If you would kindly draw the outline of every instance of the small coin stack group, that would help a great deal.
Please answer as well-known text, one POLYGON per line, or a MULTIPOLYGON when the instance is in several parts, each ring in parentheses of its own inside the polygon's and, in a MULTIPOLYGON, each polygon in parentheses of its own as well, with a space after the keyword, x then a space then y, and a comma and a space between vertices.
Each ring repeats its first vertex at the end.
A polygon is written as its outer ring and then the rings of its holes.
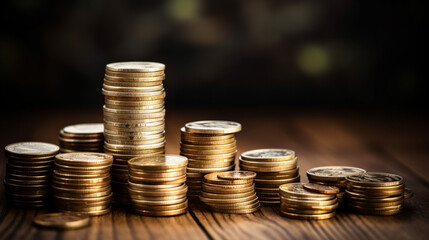
POLYGON ((129 159, 139 156, 161 154, 165 153, 165 112, 164 103, 165 93, 163 85, 165 64, 150 62, 121 62, 115 63, 107 64, 105 74, 102 92, 105 97, 104 116, 104 133, 105 139, 104 152, 112 154, 115 158, 112 168, 112 187, 114 194, 114 203, 119 204, 128 204, 130 201, 128 191, 128 168, 127 163, 129 159))
POLYGON ((202 190, 200 196, 200 200, 206 204, 212 211, 235 214, 246 214, 255 212, 259 210, 260 205, 254 189, 253 179, 255 178, 256 173, 248 171, 229 171, 225 172, 218 172, 207 174, 204 177, 202 185, 202 190))
POLYGON ((281 201, 280 207, 280 211, 281 215, 287 217, 296 219, 309 220, 320 220, 327 219, 331 218, 335 216, 335 212, 338 206, 337 198, 335 194, 330 194, 318 193, 310 191, 304 188, 304 183, 290 183, 279 186, 279 193, 281 201))
POLYGON ((6 174, 4 182, 5 186, 5 191, 8 202, 18 207, 31 208, 38 208, 47 206, 49 204, 51 175, 54 164, 54 156, 59 153, 59 148, 57 145, 40 142, 20 142, 5 146, 5 153, 8 160, 6 167, 6 174))
POLYGON ((187 158, 182 156, 174 155, 158 155, 154 156, 137 157, 129 160, 129 192, 134 210, 138 214, 150 216, 172 216, 186 213, 188 208, 186 179, 186 172, 187 158))
POLYGON ((344 202, 346 201, 345 191, 346 187, 346 177, 352 175, 365 173, 366 170, 359 168, 355 167, 343 166, 326 166, 320 167, 313 168, 307 171, 307 175, 309 182, 321 185, 330 186, 334 186, 340 189, 340 191, 337 195, 338 200, 341 208, 345 206, 344 202))
POLYGON ((75 152, 103 152, 104 138, 103 132, 104 128, 102 123, 87 123, 83 124, 78 124, 67 126, 60 130, 59 137, 59 141, 60 151, 64 153, 75 152))
POLYGON ((346 191, 348 207, 355 212, 363 214, 378 215, 392 215, 400 213, 402 211, 404 202, 404 182, 402 177, 398 175, 387 173, 381 173, 369 172, 365 173, 346 177, 347 189, 346 191))
POLYGON ((300 181, 299 170, 297 163, 298 157, 296 156, 294 151, 286 149, 259 149, 257 150, 253 150, 242 153, 242 154, 239 160, 240 164, 240 169, 256 172, 257 175, 254 180, 255 184, 255 189, 261 204, 276 205, 280 203, 280 199, 278 194, 280 185, 300 181))
POLYGON ((187 184, 189 188, 188 195, 189 199, 193 200, 197 200, 201 190, 202 179, 205 174, 209 173, 226 171, 234 169, 237 150, 236 144, 235 133, 241 131, 241 124, 229 121, 212 121, 200 121, 187 123, 181 130, 181 135, 180 154, 188 158, 187 177, 187 184))
POLYGON ((77 153, 66 153, 60 154, 55 157, 55 167, 52 181, 52 185, 54 193, 54 202, 57 209, 66 212, 73 212, 93 216, 102 215, 110 212, 110 206, 112 194, 110 184, 110 170, 113 160, 113 156, 102 153, 81 152, 77 153))

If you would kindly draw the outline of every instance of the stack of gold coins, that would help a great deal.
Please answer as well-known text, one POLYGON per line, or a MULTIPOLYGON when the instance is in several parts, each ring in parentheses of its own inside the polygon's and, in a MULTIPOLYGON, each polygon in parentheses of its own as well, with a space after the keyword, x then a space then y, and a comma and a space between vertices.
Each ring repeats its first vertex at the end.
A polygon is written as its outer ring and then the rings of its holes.
POLYGON ((5 153, 8 160, 6 167, 6 175, 4 180, 6 197, 9 203, 18 207, 31 208, 38 208, 47 206, 49 204, 50 196, 50 183, 52 171, 54 164, 54 156, 59 153, 59 148, 57 145, 40 142, 20 142, 5 146, 5 153))
POLYGON ((297 163, 298 157, 296 156, 294 151, 286 149, 256 149, 258 150, 253 150, 242 153, 239 160, 240 164, 240 169, 256 172, 257 176, 254 180, 255 184, 255 187, 260 203, 268 205, 276 205, 280 204, 280 199, 278 193, 278 189, 280 185, 300 181, 299 170, 297 163))
POLYGON ((113 160, 113 156, 104 153, 82 152, 66 153, 60 154, 55 157, 55 167, 52 181, 52 185, 54 193, 54 202, 57 209, 66 212, 73 212, 90 215, 91 216, 102 215, 110 212, 110 206, 112 194, 110 184, 110 170, 113 160))
POLYGON ((346 189, 348 207, 358 213, 374 215, 392 215, 400 213, 403 209, 404 197, 404 182, 402 177, 398 175, 387 173, 381 173, 369 172, 363 174, 348 176, 346 177, 347 191, 346 189))
POLYGON ((225 121, 199 121, 188 123, 181 129, 181 146, 180 151, 182 155, 187 157, 189 161, 187 171, 187 184, 189 188, 188 197, 191 200, 198 200, 198 197, 201 190, 202 179, 205 174, 209 173, 226 171, 234 169, 237 150, 235 137, 235 133, 241 131, 241 124, 235 122, 225 121))
POLYGON ((128 191, 128 168, 127 163, 129 159, 138 156, 161 154, 165 153, 165 111, 164 104, 165 92, 163 87, 164 73, 165 65, 160 63, 146 62, 123 62, 107 64, 105 74, 102 92, 105 98, 104 115, 104 132, 105 140, 104 151, 114 156, 114 163, 112 167, 112 187, 114 194, 113 202, 116 204, 129 204, 130 202, 128 191))
POLYGON ((132 158, 129 162, 129 192, 134 210, 138 214, 150 216, 172 216, 186 213, 188 208, 186 180, 186 166, 188 161, 186 157, 175 155, 158 155, 154 156, 148 156, 132 158))
POLYGON ((280 207, 280 211, 281 215, 286 217, 305 220, 319 220, 331 218, 335 216, 335 212, 338 206, 336 195, 319 193, 312 192, 307 190, 303 187, 304 183, 290 183, 279 186, 279 193, 281 201, 280 207))
POLYGON ((200 200, 206 204, 212 211, 235 214, 246 214, 255 212, 259 210, 260 204, 254 190, 253 180, 256 175, 256 173, 248 171, 230 171, 226 172, 218 172, 207 174, 204 177, 202 185, 202 190, 200 196, 200 200))
POLYGON ((60 130, 59 137, 59 141, 60 151, 64 153, 71 152, 103 152, 104 138, 103 134, 104 128, 102 123, 86 123, 82 124, 78 124, 67 126, 60 130))
POLYGON ((345 166, 326 166, 320 167, 313 168, 307 171, 307 175, 309 182, 321 185, 333 186, 338 187, 340 191, 337 196, 341 208, 347 204, 343 204, 346 199, 345 195, 346 183, 345 178, 350 175, 361 174, 366 172, 366 170, 360 168, 345 166))

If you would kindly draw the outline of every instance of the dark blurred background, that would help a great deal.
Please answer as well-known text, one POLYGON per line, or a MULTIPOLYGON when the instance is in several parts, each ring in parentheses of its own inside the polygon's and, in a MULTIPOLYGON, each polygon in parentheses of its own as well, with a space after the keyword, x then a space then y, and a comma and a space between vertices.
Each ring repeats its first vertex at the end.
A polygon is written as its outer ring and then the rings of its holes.
POLYGON ((367 109, 379 111, 405 111, 426 112, 425 103, 428 99, 426 92, 427 68, 425 59, 427 40, 423 35, 427 30, 424 24, 426 9, 419 1, 368 1, 346 0, 323 1, 317 0, 294 1, 256 0, 229 1, 223 0, 210 1, 194 0, 143 1, 89 1, 10 0, 1 2, 0 62, 1 98, 4 109, 15 110, 42 108, 101 108, 103 101, 101 90, 105 64, 120 61, 157 61, 167 64, 166 74, 167 108, 199 107, 210 108, 246 108, 283 107, 333 109, 367 109))

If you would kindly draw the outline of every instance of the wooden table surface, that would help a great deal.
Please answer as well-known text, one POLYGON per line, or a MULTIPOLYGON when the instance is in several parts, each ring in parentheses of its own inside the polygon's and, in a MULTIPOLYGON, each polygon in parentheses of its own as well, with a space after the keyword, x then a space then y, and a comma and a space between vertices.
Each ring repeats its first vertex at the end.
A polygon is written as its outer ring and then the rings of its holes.
MULTIPOLYGON (((68 231, 59 231, 40 229, 31 225, 34 216, 43 212, 9 207, 5 204, 3 184, 1 185, 0 220, 0 239, 101 239, 105 240, 112 239, 427 239, 429 232, 429 166, 428 157, 429 149, 428 138, 429 134, 428 117, 401 113, 382 115, 367 113, 329 113, 323 112, 303 113, 279 109, 267 112, 242 110, 244 112, 183 110, 167 111, 167 153, 178 154, 179 148, 179 128, 189 121, 212 119, 234 120, 242 123, 243 131, 237 135, 239 152, 259 148, 287 148, 295 150, 299 156, 298 162, 302 183, 307 181, 305 173, 309 168, 326 165, 346 165, 360 167, 370 171, 378 171, 395 173, 404 177, 406 186, 414 191, 414 198, 406 200, 404 212, 395 216, 369 216, 340 211, 333 219, 321 221, 304 221, 285 218, 279 216, 277 207, 263 207, 257 213, 244 215, 223 214, 210 212, 203 205, 191 204, 189 213, 174 217, 148 217, 136 215, 130 209, 114 208, 111 214, 92 218, 90 227, 68 231)), ((81 110, 48 111, 11 113, 2 115, 0 146, 17 141, 34 140, 56 143, 58 131, 65 125, 84 122, 101 122, 101 111, 81 110)), ((4 179, 5 157, 1 156, 1 179, 4 179)))

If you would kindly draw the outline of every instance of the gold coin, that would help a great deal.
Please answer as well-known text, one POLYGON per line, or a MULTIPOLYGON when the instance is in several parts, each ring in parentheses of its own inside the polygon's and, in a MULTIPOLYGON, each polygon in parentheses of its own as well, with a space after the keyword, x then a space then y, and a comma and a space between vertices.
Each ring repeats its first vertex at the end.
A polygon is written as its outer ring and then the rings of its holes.
POLYGON ((200 200, 205 203, 208 204, 230 204, 234 203, 247 202, 251 200, 257 199, 255 192, 253 195, 237 198, 232 198, 234 197, 228 198, 209 198, 205 197, 202 195, 200 195, 200 200))
MULTIPOLYGON (((208 155, 196 154, 186 154, 187 157, 191 159, 198 160, 211 160, 226 159, 235 158, 236 155, 236 151, 231 153, 225 154, 208 155)), ((183 155, 185 155, 184 153, 183 155)))
POLYGON ((222 194, 210 193, 202 191, 201 194, 202 197, 212 199, 229 199, 242 198, 254 195, 255 193, 254 191, 244 192, 245 193, 227 194, 222 194))
POLYGON ((287 206, 291 208, 305 209, 324 210, 332 210, 330 211, 337 209, 339 205, 338 202, 334 204, 330 205, 309 205, 297 204, 293 204, 284 200, 284 198, 280 198, 280 200, 281 204, 285 204, 282 206, 287 206))
POLYGON ((216 141, 211 141, 193 140, 181 140, 181 143, 185 144, 198 145, 222 145, 234 143, 236 142, 235 138, 233 138, 229 139, 216 141))
POLYGON ((256 149, 258 150, 253 150, 242 153, 241 158, 244 160, 246 160, 258 162, 268 162, 287 161, 295 158, 295 152, 291 150, 287 149, 256 149))
POLYGON ((303 209, 288 207, 281 207, 280 210, 286 212, 298 214, 313 215, 327 214, 333 211, 331 210, 327 210, 309 209, 303 209))
POLYGON ((279 186, 283 184, 296 182, 300 180, 300 176, 299 175, 294 177, 289 178, 281 179, 270 180, 262 179, 255 178, 254 180, 255 184, 262 186, 276 185, 279 186))
POLYGON ((220 194, 234 194, 243 193, 251 191, 254 191, 254 185, 248 186, 249 187, 237 188, 231 188, 233 189, 227 188, 223 188, 215 186, 207 185, 208 184, 203 184, 201 187, 201 188, 204 192, 220 194))
POLYGON ((94 136, 96 137, 103 133, 104 128, 102 123, 85 123, 81 124, 76 124, 68 126, 67 126, 62 129, 63 133, 71 137, 77 137, 88 136, 94 136))
POLYGON ((163 121, 155 122, 130 122, 126 123, 116 122, 104 121, 104 124, 109 127, 114 128, 120 129, 125 128, 133 129, 137 128, 150 128, 154 127, 165 126, 165 120, 161 120, 163 121))
POLYGON ((222 213, 237 214, 249 214, 254 213, 258 211, 260 207, 260 205, 257 205, 257 207, 249 209, 216 209, 210 208, 214 211, 222 213))
POLYGON ((105 83, 103 83, 103 89, 110 91, 127 92, 146 92, 159 91, 163 89, 163 85, 148 86, 142 87, 129 87, 109 85, 105 83))
POLYGON ((187 170, 188 172, 195 173, 204 173, 219 172, 228 171, 235 168, 235 164, 232 165, 227 167, 213 168, 206 168, 202 169, 196 168, 192 168, 188 167, 187 170))
POLYGON ((110 63, 106 65, 106 70, 114 72, 135 73, 149 73, 161 71, 164 71, 165 67, 165 65, 161 63, 153 62, 118 62, 116 63, 110 63))
POLYGON ((213 134, 230 134, 235 133, 241 131, 241 124, 235 122, 227 121, 209 120, 211 121, 202 121, 192 122, 185 124, 186 133, 187 132, 192 133, 213 134))
POLYGON ((143 194, 138 193, 138 194, 133 193, 135 192, 130 192, 130 196, 132 200, 136 200, 155 201, 166 201, 182 199, 186 197, 186 192, 177 195, 159 196, 147 196, 143 194))
POLYGON ((167 191, 181 186, 184 184, 157 184, 153 185, 149 184, 139 184, 128 181, 128 187, 134 189, 140 190, 157 191, 167 191))
POLYGON ((139 81, 140 79, 138 78, 137 77, 137 82, 128 81, 129 80, 129 78, 126 79, 127 81, 122 81, 120 80, 123 78, 111 76, 113 75, 111 74, 106 74, 107 77, 104 78, 103 83, 104 83, 111 86, 115 86, 132 87, 143 87, 154 86, 162 84, 164 79, 157 81, 145 81, 142 79, 144 81, 139 81))
POLYGON ((157 183, 176 184, 180 184, 185 182, 186 180, 186 175, 180 176, 181 177, 169 178, 141 178, 133 176, 130 175, 129 178, 130 181, 136 183, 157 183))
POLYGON ((255 205, 259 205, 258 198, 255 196, 249 200, 241 202, 222 203, 214 203, 206 202, 205 204, 211 207, 218 209, 236 209, 253 208, 257 206, 255 205))
POLYGON ((110 212, 111 210, 110 206, 109 208, 104 209, 100 210, 90 211, 75 211, 61 210, 64 212, 69 213, 73 213, 84 214, 90 216, 99 216, 104 215, 110 212))
POLYGON ((291 196, 298 197, 304 199, 327 199, 332 198, 332 195, 323 194, 311 192, 303 188, 304 183, 287 183, 289 184, 284 184, 279 187, 280 193, 280 195, 286 197, 291 196))
POLYGON ((179 187, 171 188, 165 189, 167 190, 157 189, 156 191, 146 190, 140 190, 132 188, 130 188, 128 189, 130 194, 139 195, 143 195, 147 197, 158 197, 173 196, 182 195, 187 193, 188 187, 185 185, 180 185, 179 187))
POLYGON ((335 216, 335 211, 333 212, 321 214, 300 214, 283 211, 280 211, 281 215, 290 218, 304 220, 322 220, 332 218, 335 216))
POLYGON ((402 200, 391 202, 371 202, 357 201, 349 199, 348 200, 348 204, 352 206, 360 207, 365 208, 379 208, 392 206, 396 206, 400 205, 404 203, 404 201, 402 200))
POLYGON ((53 181, 65 183, 70 184, 74 184, 83 186, 86 185, 92 185, 110 183, 110 175, 104 176, 105 177, 87 178, 70 178, 62 177, 55 175, 53 175, 53 181))
POLYGON ((286 161, 264 162, 252 161, 250 161, 241 159, 240 157, 239 161, 240 159, 240 164, 245 165, 266 168, 266 167, 273 168, 285 166, 295 165, 297 160, 297 157, 294 158, 286 161))
POLYGON ((160 201, 154 200, 149 200, 133 199, 133 198, 131 199, 134 205, 135 204, 153 205, 172 205, 182 203, 186 201, 187 200, 186 197, 182 197, 184 198, 169 200, 160 201))
POLYGON ((379 195, 381 194, 375 195, 369 195, 352 191, 346 190, 348 197, 365 198, 369 199, 371 198, 378 199, 382 199, 390 197, 398 196, 399 195, 403 195, 403 193, 396 194, 392 194, 388 193, 384 195, 379 195))
POLYGON ((256 177, 256 173, 248 171, 229 171, 227 172, 222 172, 217 174, 217 177, 221 179, 228 180, 248 180, 253 179, 256 177))
MULTIPOLYGON (((253 180, 252 178, 246 178, 231 180, 229 180, 218 178, 218 174, 220 174, 216 172, 214 173, 210 173, 205 175, 204 177, 204 181, 208 183, 218 184, 223 185, 231 185, 246 184, 250 184, 254 181, 253 180)), ((241 176, 245 175, 244 171, 241 175, 241 176)), ((238 176, 239 173, 240 172, 236 172, 238 176)), ((231 175, 232 174, 228 175, 231 176, 231 175)))
POLYGON ((363 174, 355 175, 350 176, 346 177, 347 184, 353 185, 354 186, 381 187, 394 186, 403 184, 403 178, 400 176, 395 174, 385 173, 368 172, 363 174))
POLYGON ((66 165, 82 167, 86 166, 91 167, 100 166, 100 168, 104 168, 109 167, 113 162, 113 156, 108 154, 100 153, 94 153, 90 152, 86 153, 84 152, 80 152, 78 153, 65 153, 56 155, 55 159, 56 163, 60 164, 61 165, 66 165))
POLYGON ((105 79, 110 80, 126 82, 143 82, 160 81, 164 80, 166 75, 164 71, 158 71, 149 73, 133 72, 118 72, 106 70, 104 76, 105 79))
POLYGON ((278 206, 280 203, 280 201, 274 200, 263 200, 261 199, 259 200, 260 204, 267 206, 278 206))
POLYGON ((226 154, 235 153, 237 152, 237 148, 235 147, 227 149, 207 150, 189 149, 180 148, 180 152, 184 154, 200 154, 213 155, 226 154))
POLYGON ((221 162, 214 162, 216 161, 210 162, 199 162, 198 160, 194 160, 190 159, 188 163, 188 167, 193 168, 205 169, 208 168, 219 168, 228 167, 235 163, 231 160, 227 162, 219 161, 221 162))
POLYGON ((159 210, 161 211, 150 210, 134 209, 134 211, 138 214, 144 215, 147 216, 174 216, 184 214, 187 212, 188 208, 186 206, 185 208, 174 210, 159 210))
POLYGON ((148 170, 152 169, 156 170, 167 169, 174 169, 184 167, 187 165, 187 158, 182 156, 176 155, 166 154, 168 155, 162 155, 143 157, 137 157, 132 159, 128 161, 129 166, 134 168, 141 169, 148 169, 148 170))
POLYGON ((38 226, 48 228, 64 230, 81 228, 90 225, 90 220, 87 215, 71 213, 50 213, 38 215, 33 219, 33 223, 38 226))
POLYGON ((213 187, 229 189, 238 189, 245 188, 255 185, 251 182, 249 182, 241 184, 225 185, 227 184, 218 184, 208 183, 204 181, 202 182, 203 186, 213 187))
POLYGON ((102 94, 110 99, 117 100, 129 100, 134 101, 138 100, 149 101, 153 100, 164 99, 166 95, 165 90, 163 89, 158 91, 150 92, 122 92, 112 91, 104 89, 102 89, 102 94))
POLYGON ((340 189, 334 186, 330 186, 322 185, 311 183, 305 183, 303 186, 306 190, 318 193, 327 194, 338 194, 340 191, 340 189))
POLYGON ((207 145, 189 144, 181 143, 181 148, 191 149, 196 150, 212 150, 227 149, 231 148, 236 147, 236 141, 233 141, 233 142, 226 144, 207 145))
POLYGON ((312 180, 321 181, 334 182, 344 180, 347 176, 365 173, 366 171, 363 169, 354 167, 342 166, 327 166, 325 167, 321 167, 313 168, 307 171, 307 175, 309 179, 311 178, 312 180))
POLYGON ((184 168, 180 169, 176 170, 178 171, 166 172, 144 172, 140 171, 138 172, 134 171, 130 171, 130 173, 129 174, 136 177, 145 178, 156 178, 154 179, 163 178, 170 179, 170 177, 173 181, 176 178, 181 177, 184 175, 186 175, 186 169, 184 168))
POLYGON ((161 206, 152 205, 134 204, 134 208, 140 209, 143 210, 162 211, 176 210, 181 209, 188 207, 188 200, 185 201, 185 202, 177 204, 171 205, 159 205, 161 206))
POLYGON ((333 182, 330 182, 316 181, 309 178, 309 182, 312 183, 318 184, 320 185, 335 186, 339 188, 346 188, 347 184, 346 184, 345 180, 333 182))
POLYGON ((262 167, 250 165, 246 165, 241 162, 240 163, 240 168, 244 170, 258 172, 256 173, 263 172, 277 172, 291 170, 296 168, 297 166, 296 162, 290 165, 283 166, 279 167, 262 167))
POLYGON ((133 106, 134 107, 149 107, 161 105, 164 105, 165 102, 164 99, 155 100, 147 101, 141 101, 121 100, 115 100, 107 98, 105 100, 105 104, 108 105, 116 106, 121 107, 133 106))
POLYGON ((26 158, 39 157, 56 155, 59 151, 59 147, 56 145, 48 143, 40 142, 20 142, 16 143, 10 144, 5 147, 5 152, 6 156, 13 156, 22 158, 26 158))
POLYGON ((283 171, 279 172, 265 172, 267 173, 258 172, 256 178, 260 180, 274 180, 285 179, 295 177, 299 175, 299 169, 297 166, 297 168, 290 170, 283 171))

